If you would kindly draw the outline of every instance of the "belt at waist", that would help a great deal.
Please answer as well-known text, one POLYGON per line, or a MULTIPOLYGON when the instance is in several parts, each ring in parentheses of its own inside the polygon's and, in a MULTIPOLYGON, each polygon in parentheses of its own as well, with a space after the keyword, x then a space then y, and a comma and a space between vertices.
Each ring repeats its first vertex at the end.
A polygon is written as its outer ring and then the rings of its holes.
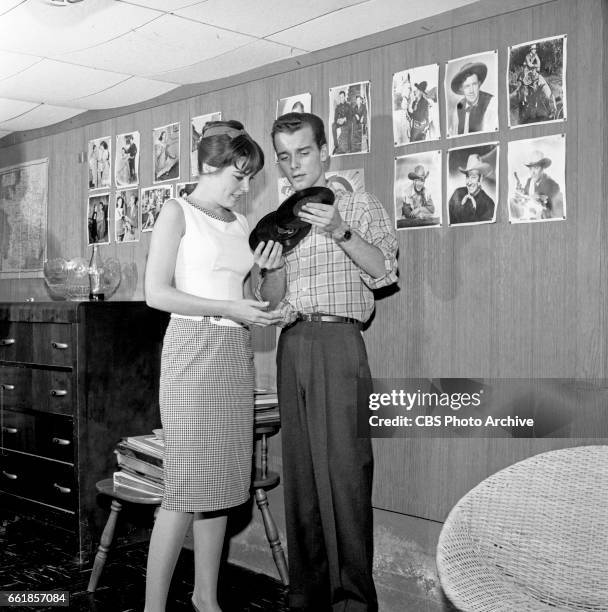
POLYGON ((354 324, 359 326, 363 325, 359 320, 352 318, 335 315, 331 315, 320 313, 297 313, 294 323, 303 321, 310 322, 317 322, 340 323, 354 324))

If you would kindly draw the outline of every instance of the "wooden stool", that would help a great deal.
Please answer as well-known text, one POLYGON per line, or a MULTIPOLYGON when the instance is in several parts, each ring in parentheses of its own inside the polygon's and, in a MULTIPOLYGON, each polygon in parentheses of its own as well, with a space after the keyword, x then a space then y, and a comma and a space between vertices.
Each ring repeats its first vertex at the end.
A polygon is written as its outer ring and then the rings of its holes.
POLYGON ((98 492, 112 497, 111 508, 110 514, 101 536, 100 543, 95 557, 92 571, 87 589, 88 592, 94 592, 107 559, 107 555, 111 546, 119 513, 122 509, 122 505, 119 501, 157 506, 155 513, 155 518, 160 506, 161 498, 152 494, 140 493, 122 488, 115 488, 111 477, 95 483, 98 492))
POLYGON ((284 552, 282 548, 277 528, 269 509, 266 491, 278 485, 281 479, 277 473, 268 470, 267 463, 268 446, 267 437, 276 434, 280 426, 276 421, 271 423, 255 425, 255 436, 260 439, 260 467, 256 467, 252 486, 257 504, 261 512, 266 534, 275 564, 282 582, 286 587, 289 583, 288 568, 284 552))

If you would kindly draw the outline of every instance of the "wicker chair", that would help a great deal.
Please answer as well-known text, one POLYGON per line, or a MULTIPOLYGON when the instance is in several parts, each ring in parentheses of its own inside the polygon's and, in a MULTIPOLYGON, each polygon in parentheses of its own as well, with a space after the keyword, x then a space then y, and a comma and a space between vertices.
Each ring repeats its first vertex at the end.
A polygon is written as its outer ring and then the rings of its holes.
POLYGON ((546 452, 507 467, 483 481, 460 500, 451 511, 440 534, 437 551, 437 566, 442 587, 452 603, 464 612, 509 612, 608 611, 608 446, 585 446, 546 452))

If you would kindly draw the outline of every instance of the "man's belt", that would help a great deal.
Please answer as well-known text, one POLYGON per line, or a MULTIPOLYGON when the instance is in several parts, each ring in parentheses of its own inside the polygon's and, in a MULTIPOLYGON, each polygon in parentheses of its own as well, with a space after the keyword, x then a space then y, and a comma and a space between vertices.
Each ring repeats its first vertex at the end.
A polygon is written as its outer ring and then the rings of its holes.
POLYGON ((298 312, 296 316, 295 322, 303 321, 310 322, 318 322, 341 323, 354 324, 360 326, 362 325, 361 321, 353 318, 346 317, 335 315, 331 315, 320 313, 302 313, 298 312))

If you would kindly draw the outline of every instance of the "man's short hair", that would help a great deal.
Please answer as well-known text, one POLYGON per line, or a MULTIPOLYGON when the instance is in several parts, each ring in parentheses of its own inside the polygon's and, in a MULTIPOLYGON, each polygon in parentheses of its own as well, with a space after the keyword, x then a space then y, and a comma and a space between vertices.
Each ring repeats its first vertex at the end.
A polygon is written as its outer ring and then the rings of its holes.
POLYGON ((346 96, 346 94, 344 90, 341 90, 339 93, 339 95, 343 95, 346 96))
POLYGON ((311 127, 315 141, 319 149, 327 143, 325 132, 324 124, 321 118, 311 113, 303 113, 291 112, 280 116, 274 121, 271 131, 271 136, 274 146, 274 138, 277 133, 286 133, 290 134, 302 129, 307 125, 311 127))

